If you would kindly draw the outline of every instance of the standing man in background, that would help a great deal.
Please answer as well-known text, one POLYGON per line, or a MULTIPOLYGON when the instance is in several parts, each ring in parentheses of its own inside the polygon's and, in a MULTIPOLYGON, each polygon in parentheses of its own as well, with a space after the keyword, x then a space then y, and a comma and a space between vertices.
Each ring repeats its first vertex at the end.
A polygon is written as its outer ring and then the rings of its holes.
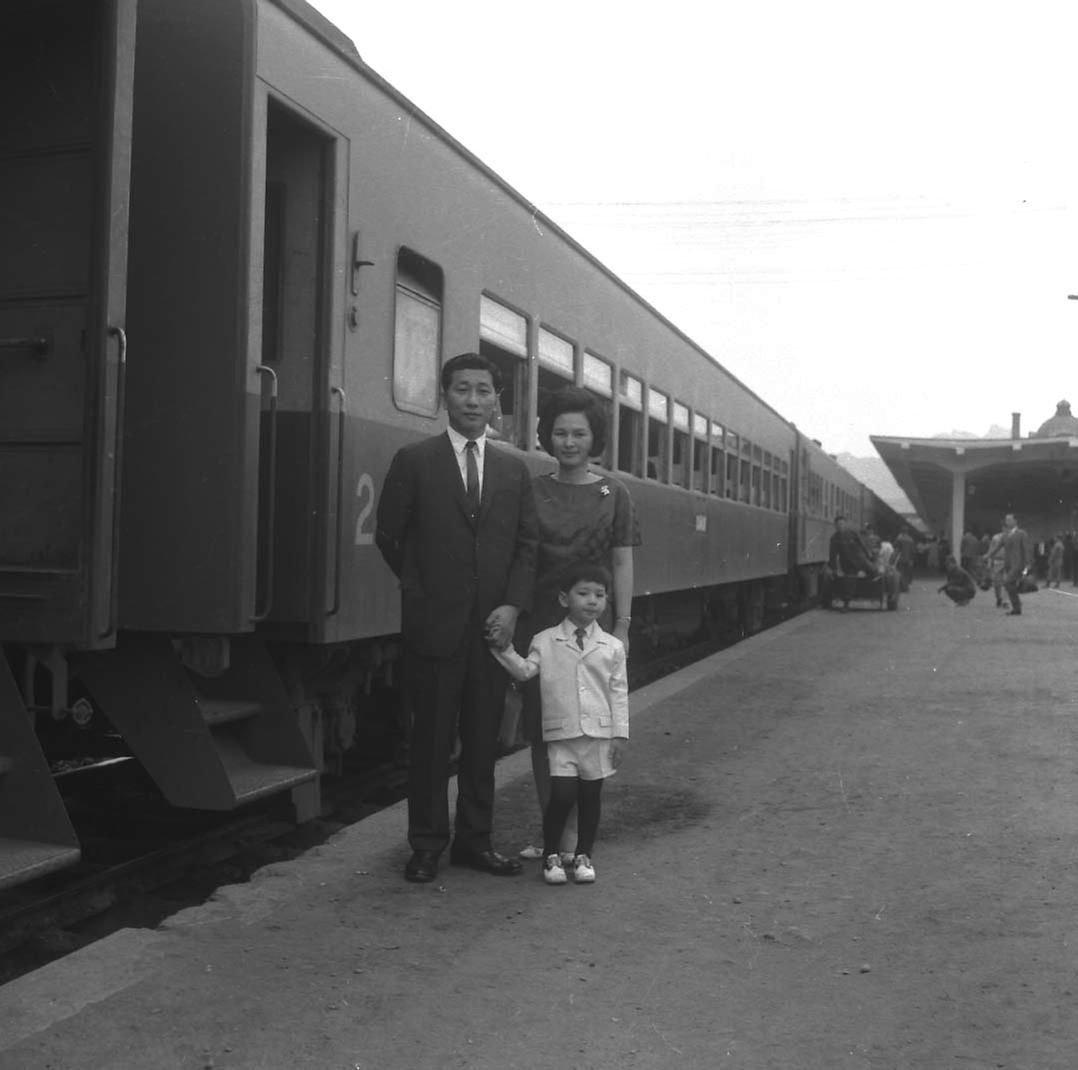
POLYGON ((908 530, 902 529, 896 537, 894 545, 897 553, 897 559, 896 566, 899 571, 901 590, 908 591, 911 583, 913 571, 915 550, 915 542, 908 530))
POLYGON ((406 880, 425 883, 436 879, 439 856, 449 843, 448 768, 455 737, 459 730, 458 797, 450 861, 499 876, 520 873, 521 864, 492 850, 491 837, 497 738, 508 677, 489 655, 488 642, 501 649, 511 642, 519 610, 529 608, 534 584, 537 529, 530 474, 521 460, 486 442, 486 429, 494 413, 501 381, 498 366, 477 353, 464 353, 449 360, 442 368, 441 384, 449 425, 446 432, 399 449, 390 466, 378 504, 376 544, 400 581, 404 661, 404 693, 412 713, 408 803, 408 838, 413 853, 405 868, 406 880))
POLYGON ((1018 526, 1014 513, 1008 513, 1004 519, 1005 532, 1003 542, 1004 580, 1010 600, 1010 610, 1008 615, 1021 615, 1022 610, 1019 589, 1022 578, 1033 562, 1032 544, 1027 533, 1018 526))

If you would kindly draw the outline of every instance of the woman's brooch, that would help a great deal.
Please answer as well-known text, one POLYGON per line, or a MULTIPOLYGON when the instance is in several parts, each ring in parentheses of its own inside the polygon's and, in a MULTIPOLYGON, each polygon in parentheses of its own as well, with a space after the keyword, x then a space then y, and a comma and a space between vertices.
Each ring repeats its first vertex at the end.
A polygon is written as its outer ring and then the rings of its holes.
POLYGON ((604 482, 600 486, 599 491, 600 495, 604 497, 610 495, 610 489, 609 485, 604 482))

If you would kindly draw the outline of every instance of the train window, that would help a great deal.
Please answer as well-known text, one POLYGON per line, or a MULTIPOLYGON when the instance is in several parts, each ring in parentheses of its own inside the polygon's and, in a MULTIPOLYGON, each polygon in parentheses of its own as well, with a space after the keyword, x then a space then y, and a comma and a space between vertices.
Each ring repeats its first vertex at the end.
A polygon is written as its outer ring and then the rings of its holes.
POLYGON ((690 486, 690 474, 691 454, 689 443, 690 414, 687 406, 674 401, 672 408, 673 433, 672 438, 672 468, 671 481, 678 486, 686 487, 690 486))
POLYGON ((537 352, 538 360, 538 413, 542 413, 546 399, 553 393, 574 382, 575 370, 574 347, 571 343, 544 328, 539 328, 537 352))
POLYGON ((647 467, 646 474, 650 478, 666 481, 668 477, 668 465, 669 449, 668 442, 669 400, 666 395, 649 387, 648 392, 648 422, 647 467))
POLYGON ((691 488, 702 493, 707 493, 708 460, 709 454, 707 442, 694 438, 693 443, 692 479, 691 488))
POLYGON ((707 440, 708 430, 708 420, 699 414, 693 414, 693 436, 692 489, 704 493, 708 492, 708 469, 709 453, 707 440))
POLYGON ((612 398, 613 369, 609 363, 589 352, 585 352, 583 359, 582 372, 583 385, 586 389, 605 398, 612 398))
POLYGON ((759 506, 762 505, 762 470, 760 466, 754 463, 751 470, 752 504, 759 506))
POLYGON ((606 451, 602 457, 597 458, 598 463, 607 466, 611 466, 612 449, 610 442, 610 435, 612 415, 613 377, 613 368, 608 362, 590 352, 584 351, 582 363, 582 376, 583 386, 592 396, 605 419, 608 435, 608 445, 606 451))
POLYGON ((527 359, 527 322, 526 317, 482 294, 480 306, 480 352, 498 366, 502 379, 502 388, 499 398, 499 408, 494 419, 494 437, 522 448, 525 446, 526 421, 527 359))
POLYGON ((538 331, 538 348, 537 353, 539 365, 550 368, 564 379, 573 380, 575 371, 574 350, 573 344, 545 328, 540 327, 538 331))
POLYGON ((751 469, 752 445, 749 440, 741 438, 741 455, 739 475, 739 500, 744 503, 751 503, 752 499, 751 478, 751 469))
POLYGON ((710 426, 711 450, 710 484, 709 489, 710 493, 720 497, 724 495, 724 488, 725 464, 723 451, 724 435, 723 427, 712 422, 710 426))
POLYGON ((443 274, 439 266, 407 248, 400 248, 397 260, 393 381, 394 404, 400 409, 432 417, 438 410, 442 314, 443 274))
POLYGON ((783 503, 780 494, 780 477, 777 472, 771 472, 771 506, 774 510, 783 512, 783 503))
POLYGON ((737 497, 739 463, 738 458, 739 448, 739 438, 737 434, 727 429, 726 434, 726 497, 730 499, 736 499, 737 497))
POLYGON ((772 504, 770 461, 770 454, 765 452, 764 457, 764 464, 761 470, 761 499, 760 504, 765 508, 770 509, 772 504))
POLYGON ((643 473, 642 464, 642 382, 622 372, 619 384, 619 409, 617 443, 617 467, 621 470, 640 477, 643 473))

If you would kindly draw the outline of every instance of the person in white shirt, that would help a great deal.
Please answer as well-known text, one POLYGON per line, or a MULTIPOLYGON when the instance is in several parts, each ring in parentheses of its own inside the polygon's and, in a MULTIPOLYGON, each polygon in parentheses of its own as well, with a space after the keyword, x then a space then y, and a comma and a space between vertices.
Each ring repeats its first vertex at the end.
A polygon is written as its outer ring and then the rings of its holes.
POLYGON ((559 600, 568 613, 562 623, 534 635, 526 660, 510 646, 502 650, 492 648, 493 655, 518 682, 539 676, 543 738, 546 743, 551 777, 551 795, 543 817, 543 876, 548 884, 565 884, 567 880, 558 845, 568 814, 575 804, 578 810, 578 832, 573 864, 574 879, 581 884, 596 880, 592 857, 600 816, 600 797, 603 781, 614 773, 624 756, 628 741, 628 692, 625 649, 620 639, 600 629, 597 622, 604 610, 613 584, 610 574, 602 565, 584 562, 568 566, 561 578, 559 600))

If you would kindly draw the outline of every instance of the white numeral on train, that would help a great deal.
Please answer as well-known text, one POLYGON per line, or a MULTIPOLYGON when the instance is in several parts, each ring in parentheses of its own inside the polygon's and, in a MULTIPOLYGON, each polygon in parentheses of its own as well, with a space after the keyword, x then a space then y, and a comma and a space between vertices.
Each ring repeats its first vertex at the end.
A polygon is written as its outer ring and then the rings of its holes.
POLYGON ((356 496, 360 503, 360 508, 356 523, 354 545, 359 546, 373 544, 374 537, 373 526, 368 530, 364 529, 373 512, 375 501, 375 488, 372 476, 368 473, 362 473, 359 478, 356 490, 356 496))

